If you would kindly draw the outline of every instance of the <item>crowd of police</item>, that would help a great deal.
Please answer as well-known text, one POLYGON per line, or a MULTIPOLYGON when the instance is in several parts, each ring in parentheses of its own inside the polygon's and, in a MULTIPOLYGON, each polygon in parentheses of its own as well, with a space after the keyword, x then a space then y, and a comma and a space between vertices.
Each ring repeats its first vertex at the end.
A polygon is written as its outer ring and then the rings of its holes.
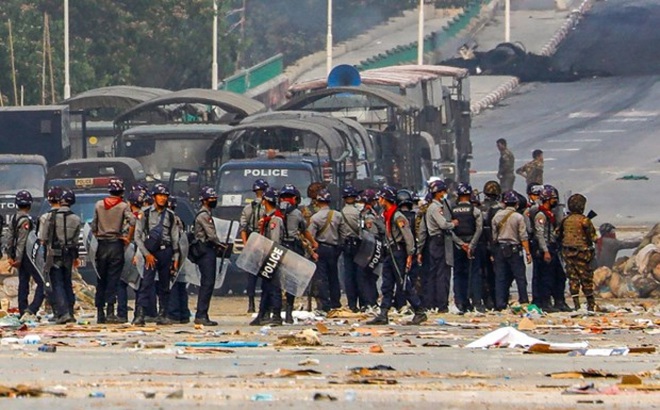
MULTIPOLYGON (((594 227, 584 212, 587 199, 579 193, 569 197, 567 216, 559 205, 558 191, 551 185, 529 184, 526 197, 513 190, 503 192, 498 181, 487 181, 481 194, 464 182, 450 190, 443 180, 431 178, 424 198, 409 190, 386 186, 360 191, 349 185, 341 190, 343 206, 335 210, 330 192, 320 183, 311 184, 306 191, 311 204, 302 206, 300 190, 287 184, 278 191, 261 178, 253 183, 254 200, 244 207, 240 219, 240 236, 244 243, 254 231, 317 264, 309 291, 320 315, 342 307, 341 288, 345 293, 348 308, 354 312, 367 311, 376 314, 369 324, 387 324, 390 309, 412 311, 411 325, 427 321, 427 312, 443 313, 449 310, 451 280, 453 275, 454 302, 459 312, 507 309, 511 286, 515 280, 519 304, 528 304, 526 264, 533 263, 532 301, 546 312, 573 310, 565 301, 565 287, 567 276, 575 310, 580 308, 579 293, 583 291, 589 311, 596 310, 593 289, 594 227)), ((186 276, 179 274, 183 258, 180 243, 187 230, 175 213, 176 203, 165 184, 156 184, 150 191, 144 184, 132 187, 126 197, 122 179, 110 179, 107 197, 97 202, 90 228, 98 243, 94 261, 98 277, 95 302, 98 323, 124 323, 128 321, 128 284, 123 278, 127 246, 139 251, 145 262, 136 296, 133 324, 142 325, 151 320, 160 325, 190 322, 186 276)), ((26 190, 16 193, 17 212, 11 219, 7 249, 10 263, 19 273, 19 310, 24 320, 36 314, 45 298, 51 304, 57 324, 75 322, 72 271, 77 265, 81 219, 70 210, 76 199, 73 190, 52 187, 46 195, 52 209, 34 222, 30 216, 32 197, 26 190), (44 272, 39 272, 30 260, 27 238, 33 229, 44 250, 44 272), (31 279, 38 285, 32 302, 27 304, 31 279)), ((208 317, 217 271, 217 254, 227 247, 218 237, 212 215, 219 196, 212 187, 201 188, 200 208, 191 227, 189 256, 199 268, 200 280, 194 324, 218 325, 208 317)), ((262 278, 260 305, 255 304, 257 276, 249 274, 249 312, 257 312, 251 325, 282 324, 283 294, 276 281, 262 278)), ((294 296, 286 293, 284 322, 293 323, 294 296)))
MULTIPOLYGON (((564 297, 567 276, 575 310, 580 308, 580 289, 586 298, 588 311, 596 309, 593 291, 593 268, 595 230, 591 221, 584 213, 586 198, 578 193, 569 198, 567 216, 559 205, 558 191, 551 185, 529 184, 526 197, 513 190, 502 192, 499 182, 489 180, 484 187, 482 196, 468 184, 460 183, 451 193, 444 181, 436 178, 429 181, 425 198, 420 198, 412 191, 385 186, 378 190, 367 189, 359 192, 352 186, 343 187, 342 194, 343 205, 340 210, 331 209, 332 195, 317 182, 308 188, 307 195, 313 202, 308 206, 300 206, 300 192, 293 185, 286 185, 279 192, 262 179, 254 181, 255 200, 244 208, 241 217, 241 236, 245 242, 251 232, 258 232, 291 250, 316 261, 316 269, 310 291, 321 314, 342 307, 340 299, 342 286, 349 310, 377 312, 369 324, 387 324, 390 309, 412 309, 411 325, 425 322, 427 312, 448 313, 452 274, 454 282, 454 301, 459 312, 494 310, 502 311, 509 305, 511 285, 516 282, 519 304, 528 304, 526 265, 533 263, 532 301, 547 312, 571 311, 564 297), (379 265, 357 263, 365 257, 359 253, 375 250, 362 244, 374 238, 384 245, 379 265), (377 283, 381 278, 380 301, 377 283)), ((281 324, 282 291, 268 280, 262 282, 262 299, 253 325, 281 324)), ((256 277, 252 275, 248 290, 250 312, 255 310, 256 277)), ((292 323, 293 296, 288 294, 284 321, 292 323)))

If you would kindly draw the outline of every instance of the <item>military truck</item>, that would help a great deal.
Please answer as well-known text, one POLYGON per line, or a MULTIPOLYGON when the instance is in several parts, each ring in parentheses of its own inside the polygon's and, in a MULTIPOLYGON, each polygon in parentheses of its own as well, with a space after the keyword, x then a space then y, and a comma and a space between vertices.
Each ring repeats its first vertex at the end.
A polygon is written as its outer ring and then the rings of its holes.
POLYGON ((16 212, 15 203, 14 201, 16 193, 21 190, 27 190, 32 194, 34 201, 32 209, 37 212, 44 197, 44 188, 46 179, 47 167, 46 159, 42 156, 36 155, 15 155, 7 154, 5 155, 0 155, 0 215, 7 225, 11 216, 16 212))

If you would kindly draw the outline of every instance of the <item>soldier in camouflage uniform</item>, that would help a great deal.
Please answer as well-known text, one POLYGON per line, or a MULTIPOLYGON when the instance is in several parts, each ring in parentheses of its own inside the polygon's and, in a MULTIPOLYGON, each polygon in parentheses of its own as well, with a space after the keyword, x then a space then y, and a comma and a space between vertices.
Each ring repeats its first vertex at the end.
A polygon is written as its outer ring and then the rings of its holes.
POLYGON ((534 185, 542 185, 543 183, 544 162, 543 157, 543 151, 539 149, 533 151, 533 160, 527 163, 520 167, 516 170, 516 174, 517 174, 525 178, 527 186, 534 185))
POLYGON ((502 191, 507 191, 512 190, 515 182, 514 167, 515 159, 513 154, 507 147, 507 141, 503 138, 499 138, 496 143, 498 149, 500 152, 500 157, 499 161, 498 174, 497 174, 502 191))
POLYGON ((580 285, 587 300, 587 311, 593 311, 597 310, 593 289, 593 271, 591 264, 594 254, 593 246, 596 239, 596 231, 591 220, 584 215, 587 198, 580 194, 573 194, 568 200, 569 215, 562 221, 559 228, 558 237, 562 247, 562 256, 564 260, 569 281, 570 292, 577 311, 580 307, 579 295, 580 285))

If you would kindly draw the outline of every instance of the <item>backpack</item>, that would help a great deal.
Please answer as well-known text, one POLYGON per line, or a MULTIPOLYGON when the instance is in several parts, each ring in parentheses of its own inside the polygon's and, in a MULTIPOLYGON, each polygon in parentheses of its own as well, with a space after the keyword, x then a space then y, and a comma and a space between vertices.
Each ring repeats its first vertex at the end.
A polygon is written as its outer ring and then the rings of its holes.
MULTIPOLYGON (((149 228, 149 220, 151 208, 144 211, 145 216, 144 233, 148 235, 144 242, 145 248, 151 253, 158 251, 162 243, 163 231, 164 227, 162 223, 164 219, 164 215, 161 216, 161 219, 156 226, 147 232, 149 228)), ((163 212, 168 215, 169 223, 168 233, 170 238, 172 237, 171 233, 175 223, 173 213, 167 209, 163 210, 163 212)))

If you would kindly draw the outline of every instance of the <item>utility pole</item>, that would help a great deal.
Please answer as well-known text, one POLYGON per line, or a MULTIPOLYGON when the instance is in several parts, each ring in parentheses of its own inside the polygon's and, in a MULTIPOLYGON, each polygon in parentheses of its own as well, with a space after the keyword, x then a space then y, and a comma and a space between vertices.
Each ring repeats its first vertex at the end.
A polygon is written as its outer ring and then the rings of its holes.
POLYGON ((505 42, 510 42, 510 33, 511 29, 510 25, 511 25, 510 17, 511 13, 510 0, 505 0, 505 42))
POLYGON ((10 53, 10 57, 12 73, 12 78, 14 97, 14 105, 18 107, 18 95, 17 82, 15 64, 15 60, 13 44, 13 37, 11 20, 8 20, 9 42, 10 53))
POLYGON ((326 76, 329 75, 332 69, 333 61, 333 51, 332 49, 333 45, 332 24, 332 19, 333 17, 332 12, 333 4, 333 0, 327 0, 327 40, 326 51, 327 55, 326 62, 326 76))
POLYGON ((212 83, 211 87, 214 91, 218 89, 218 63, 217 59, 218 45, 218 9, 217 0, 213 0, 213 30, 212 37, 213 35, 212 44, 212 83))

